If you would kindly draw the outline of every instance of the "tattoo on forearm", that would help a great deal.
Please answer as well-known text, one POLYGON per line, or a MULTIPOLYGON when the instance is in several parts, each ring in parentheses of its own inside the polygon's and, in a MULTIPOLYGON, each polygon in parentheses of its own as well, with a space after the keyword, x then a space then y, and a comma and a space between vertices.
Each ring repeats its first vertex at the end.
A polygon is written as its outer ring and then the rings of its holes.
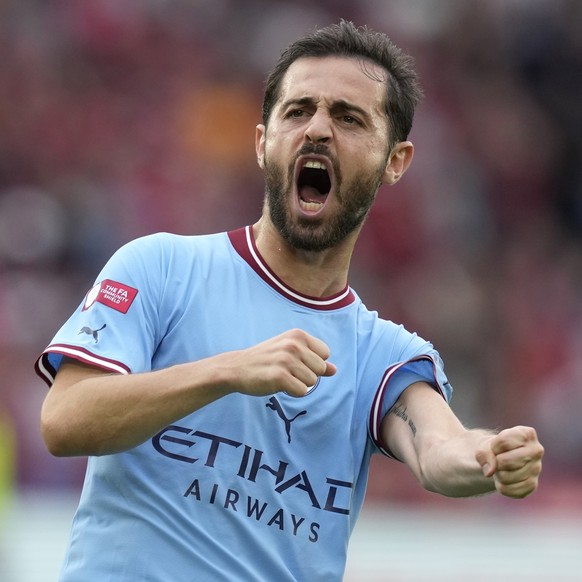
POLYGON ((414 437, 416 434, 416 427, 413 421, 409 417, 407 413, 407 408, 397 403, 396 403, 392 409, 391 408, 391 413, 400 418, 407 423, 414 437))

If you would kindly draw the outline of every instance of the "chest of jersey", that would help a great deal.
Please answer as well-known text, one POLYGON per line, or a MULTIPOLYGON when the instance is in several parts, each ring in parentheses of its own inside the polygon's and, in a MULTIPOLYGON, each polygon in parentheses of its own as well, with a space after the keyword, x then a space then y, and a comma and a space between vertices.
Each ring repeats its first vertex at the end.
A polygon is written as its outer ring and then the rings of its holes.
POLYGON ((321 378, 309 394, 302 398, 295 398, 275 389, 272 395, 261 397, 233 394, 217 401, 163 431, 151 441, 156 452, 193 476, 183 482, 184 493, 198 479, 188 496, 211 495, 217 477, 229 484, 235 498, 241 491, 258 491, 272 499, 285 499, 297 505, 297 513, 304 506, 339 514, 348 514, 356 480, 360 472, 367 441, 367 410, 373 394, 372 385, 368 394, 359 386, 355 309, 347 308, 335 311, 319 311, 299 306, 281 296, 253 274, 245 271, 245 265, 234 262, 230 268, 211 269, 192 274, 192 281, 185 278, 175 282, 171 302, 162 304, 163 316, 159 319, 168 323, 152 359, 154 368, 195 360, 225 352, 247 348, 292 328, 300 328, 326 342, 338 371, 333 377, 321 378), (197 491, 207 479, 211 490, 197 491))

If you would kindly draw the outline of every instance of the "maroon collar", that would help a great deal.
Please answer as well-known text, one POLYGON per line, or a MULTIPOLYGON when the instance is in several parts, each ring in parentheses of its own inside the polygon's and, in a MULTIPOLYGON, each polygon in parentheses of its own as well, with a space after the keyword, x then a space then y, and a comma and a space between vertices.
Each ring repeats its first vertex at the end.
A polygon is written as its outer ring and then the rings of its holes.
POLYGON ((269 267, 257 249, 251 225, 227 233, 234 248, 237 252, 261 278, 279 293, 288 299, 302 306, 320 310, 332 310, 344 307, 354 302, 356 296, 348 285, 340 292, 331 296, 323 298, 308 296, 294 290, 283 282, 269 267))

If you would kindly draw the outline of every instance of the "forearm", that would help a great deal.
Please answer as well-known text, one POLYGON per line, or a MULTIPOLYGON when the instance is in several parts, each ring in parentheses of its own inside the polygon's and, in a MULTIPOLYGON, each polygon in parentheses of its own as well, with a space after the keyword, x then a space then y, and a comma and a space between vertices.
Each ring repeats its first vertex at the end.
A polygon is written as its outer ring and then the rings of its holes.
POLYGON ((451 497, 458 497, 478 495, 497 490, 500 494, 514 498, 523 498, 537 489, 544 450, 533 427, 518 426, 505 429, 498 433, 481 429, 467 430, 440 396, 427 384, 419 382, 408 387, 383 420, 382 433, 384 444, 397 458, 406 463, 422 485, 427 489, 451 497))
POLYGON ((48 449, 57 456, 98 455, 122 451, 140 444, 166 426, 216 400, 234 392, 257 396, 269 395, 280 391, 299 397, 304 395, 320 376, 335 375, 336 367, 328 361, 329 347, 321 341, 296 328, 247 349, 222 353, 208 358, 148 373, 125 375, 110 375, 94 368, 71 362, 63 364, 46 399, 41 412, 41 430, 48 449))
MULTIPOLYGON (((221 355, 211 359, 175 366, 162 370, 140 374, 118 375, 92 373, 62 389, 57 384, 49 391, 41 412, 41 428, 44 439, 50 451, 57 456, 100 455, 122 451, 140 444, 174 421, 233 391, 232 384, 220 364, 221 355)), ((74 368, 63 373, 76 373, 74 368)))

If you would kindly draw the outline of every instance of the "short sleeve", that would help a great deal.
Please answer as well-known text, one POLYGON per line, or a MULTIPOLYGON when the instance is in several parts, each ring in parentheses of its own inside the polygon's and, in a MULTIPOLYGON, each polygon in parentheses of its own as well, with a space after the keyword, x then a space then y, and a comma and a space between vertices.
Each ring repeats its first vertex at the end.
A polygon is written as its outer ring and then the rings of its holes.
POLYGON ((381 439, 381 425, 384 417, 396 402, 398 398, 407 387, 416 382, 423 381, 434 387, 448 403, 451 399, 453 390, 445 374, 442 361, 437 352, 433 351, 428 354, 419 356, 407 361, 400 362, 390 367, 385 373, 375 396, 373 405, 370 415, 370 434, 375 444, 383 454, 392 457, 381 439))
POLYGON ((34 365, 38 375, 51 385, 64 357, 68 357, 116 373, 129 373, 139 371, 148 371, 151 367, 151 359, 157 343, 159 286, 163 277, 158 235, 151 235, 131 242, 119 249, 106 264, 77 308, 56 334, 34 365))

